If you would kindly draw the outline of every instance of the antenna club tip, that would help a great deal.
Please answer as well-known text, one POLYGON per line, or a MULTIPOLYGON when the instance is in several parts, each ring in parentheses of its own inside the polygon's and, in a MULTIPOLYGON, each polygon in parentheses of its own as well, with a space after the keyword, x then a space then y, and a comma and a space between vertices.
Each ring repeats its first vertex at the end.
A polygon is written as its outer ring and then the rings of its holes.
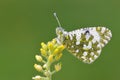
POLYGON ((56 16, 56 12, 54 12, 53 15, 56 16))

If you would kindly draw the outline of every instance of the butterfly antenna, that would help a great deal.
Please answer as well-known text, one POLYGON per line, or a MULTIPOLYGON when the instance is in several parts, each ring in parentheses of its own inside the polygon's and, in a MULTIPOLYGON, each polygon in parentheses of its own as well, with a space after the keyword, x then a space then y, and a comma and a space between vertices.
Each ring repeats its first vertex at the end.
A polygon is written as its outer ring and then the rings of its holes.
POLYGON ((60 28, 61 26, 61 25, 56 13, 53 13, 53 14, 56 19, 59 26, 60 28))

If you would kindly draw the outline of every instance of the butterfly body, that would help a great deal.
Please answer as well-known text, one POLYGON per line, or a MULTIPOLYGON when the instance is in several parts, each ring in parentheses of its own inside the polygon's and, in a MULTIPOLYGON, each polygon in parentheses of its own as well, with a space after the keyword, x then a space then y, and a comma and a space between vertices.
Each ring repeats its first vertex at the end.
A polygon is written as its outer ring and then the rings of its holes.
POLYGON ((108 43, 112 36, 111 32, 108 28, 104 27, 95 27, 83 28, 68 32, 66 31, 61 27, 57 27, 56 30, 57 37, 56 39, 59 44, 62 44, 66 46, 66 49, 76 57, 85 63, 88 63, 89 64, 93 62, 98 58, 101 53, 102 48, 108 43))

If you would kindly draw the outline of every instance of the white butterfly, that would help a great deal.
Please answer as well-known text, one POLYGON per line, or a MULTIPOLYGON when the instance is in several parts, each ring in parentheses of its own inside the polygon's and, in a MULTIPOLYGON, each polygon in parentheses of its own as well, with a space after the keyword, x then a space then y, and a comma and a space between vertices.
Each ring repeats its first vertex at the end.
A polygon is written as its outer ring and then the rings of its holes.
MULTIPOLYGON (((108 28, 104 27, 95 27, 83 28, 75 30, 69 32, 65 31, 62 27, 57 27, 56 30, 57 37, 56 39, 59 44, 62 44, 66 46, 66 49, 76 57, 85 63, 88 63, 89 64, 93 62, 100 56, 102 49, 110 40, 112 36, 112 34, 110 30, 108 28)), ((54 14, 58 22, 59 26, 61 26, 57 17, 56 14, 54 14)))

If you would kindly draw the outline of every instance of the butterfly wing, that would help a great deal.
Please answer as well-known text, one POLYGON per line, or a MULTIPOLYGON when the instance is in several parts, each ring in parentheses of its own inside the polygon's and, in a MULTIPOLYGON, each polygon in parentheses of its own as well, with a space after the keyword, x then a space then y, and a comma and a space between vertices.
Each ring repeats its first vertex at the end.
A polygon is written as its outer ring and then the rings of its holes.
POLYGON ((91 27, 89 28, 84 28, 76 30, 69 32, 63 31, 62 34, 63 32, 62 36, 60 35, 59 35, 60 37, 59 37, 62 42, 61 43, 65 45, 68 51, 70 52, 76 57, 85 63, 88 63, 89 64, 93 62, 100 56, 102 48, 109 42, 112 36, 111 32, 108 28, 104 27, 91 27), (61 39, 61 36, 62 37, 62 41, 61 39))

